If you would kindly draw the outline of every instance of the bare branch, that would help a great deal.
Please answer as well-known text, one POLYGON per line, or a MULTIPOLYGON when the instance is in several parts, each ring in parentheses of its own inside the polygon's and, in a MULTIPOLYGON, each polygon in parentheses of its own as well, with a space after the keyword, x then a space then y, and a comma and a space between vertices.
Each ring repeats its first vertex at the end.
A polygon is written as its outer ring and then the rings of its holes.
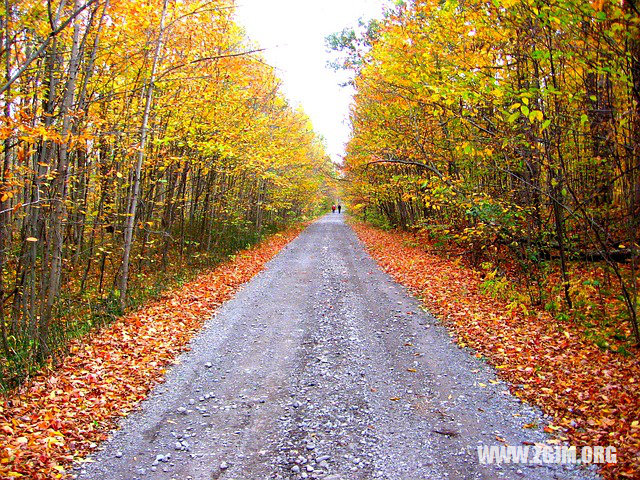
POLYGON ((217 60, 225 58, 230 58, 243 56, 264 51, 267 49, 262 48, 261 49, 257 49, 246 51, 227 54, 224 54, 202 58, 183 63, 172 67, 162 72, 158 75, 158 79, 159 79, 171 72, 184 67, 206 61, 210 61, 217 60))
POLYGON ((23 64, 18 70, 0 89, 0 94, 4 93, 25 71, 31 64, 35 60, 41 56, 52 40, 74 21, 74 19, 90 6, 98 2, 100 0, 89 0, 88 2, 74 12, 57 28, 51 31, 39 47, 23 64))

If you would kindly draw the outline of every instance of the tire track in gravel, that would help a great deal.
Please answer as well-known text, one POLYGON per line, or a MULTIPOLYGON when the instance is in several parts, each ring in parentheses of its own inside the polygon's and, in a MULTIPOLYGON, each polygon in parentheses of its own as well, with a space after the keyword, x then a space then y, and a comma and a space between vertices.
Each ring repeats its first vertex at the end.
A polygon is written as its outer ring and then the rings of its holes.
POLYGON ((446 331, 434 318, 420 309, 420 303, 379 269, 339 214, 329 214, 315 223, 290 244, 211 319, 161 385, 103 446, 90 463, 77 467, 80 479, 171 479, 242 480, 322 478, 326 480, 519 479, 597 479, 593 472, 565 466, 479 465, 475 446, 497 444, 496 436, 512 445, 546 440, 542 430, 523 430, 521 425, 546 421, 539 412, 512 396, 490 367, 452 343, 446 331))

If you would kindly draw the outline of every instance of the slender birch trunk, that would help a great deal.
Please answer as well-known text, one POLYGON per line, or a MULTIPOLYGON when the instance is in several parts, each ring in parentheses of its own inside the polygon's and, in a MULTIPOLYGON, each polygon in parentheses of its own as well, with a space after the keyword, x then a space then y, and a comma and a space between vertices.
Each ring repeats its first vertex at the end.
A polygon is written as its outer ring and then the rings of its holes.
POLYGON ((164 0, 163 4, 163 8, 160 20, 159 31, 153 58, 151 72, 147 86, 145 105, 140 133, 140 143, 134 175, 133 187, 131 192, 124 234, 124 248, 121 268, 120 285, 120 306, 123 311, 126 306, 127 292, 131 249, 133 240, 135 223, 140 191, 142 165, 145 157, 145 151, 148 129, 148 125, 152 103, 153 95, 153 90, 159 57, 162 45, 164 29, 164 23, 168 4, 168 0, 164 0))
MULTIPOLYGON (((69 61, 69 72, 63 96, 60 112, 62 119, 62 125, 61 136, 63 141, 58 148, 58 157, 57 174, 53 187, 53 214, 51 220, 51 261, 48 285, 46 306, 39 332, 39 358, 47 355, 49 350, 47 346, 50 324, 54 305, 59 295, 61 282, 64 240, 64 223, 66 216, 66 202, 68 194, 69 168, 69 136, 71 132, 73 120, 71 113, 74 101, 76 84, 80 62, 80 31, 81 27, 79 17, 75 16, 72 45, 69 61)), ((74 9, 78 9, 80 1, 74 0, 74 9)))

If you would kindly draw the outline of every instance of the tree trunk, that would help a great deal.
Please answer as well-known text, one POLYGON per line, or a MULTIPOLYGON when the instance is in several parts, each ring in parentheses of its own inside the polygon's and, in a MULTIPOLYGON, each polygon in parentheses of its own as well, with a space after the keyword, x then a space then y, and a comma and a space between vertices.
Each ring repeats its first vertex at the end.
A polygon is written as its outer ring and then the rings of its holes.
POLYGON ((140 190, 142 165, 145 157, 145 152, 148 130, 148 126, 153 96, 153 91, 158 62, 161 49, 164 30, 164 23, 168 4, 168 0, 164 0, 159 27, 159 31, 153 58, 151 73, 147 84, 145 105, 140 133, 140 144, 135 168, 133 186, 130 197, 124 234, 124 249, 123 253, 120 277, 120 308, 124 311, 126 304, 131 249, 133 240, 135 223, 140 190))

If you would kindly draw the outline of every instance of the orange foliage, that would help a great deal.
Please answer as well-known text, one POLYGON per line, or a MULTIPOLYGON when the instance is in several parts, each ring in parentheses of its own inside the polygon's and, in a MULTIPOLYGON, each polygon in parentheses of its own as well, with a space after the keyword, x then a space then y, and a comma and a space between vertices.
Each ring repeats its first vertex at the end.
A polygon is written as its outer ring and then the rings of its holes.
POLYGON ((272 236, 255 247, 238 253, 234 260, 221 265, 191 282, 132 313, 92 337, 73 341, 70 346, 72 354, 53 370, 40 374, 0 405, 0 478, 22 477, 37 480, 65 477, 66 468, 74 461, 90 453, 98 441, 104 439, 119 417, 127 415, 143 400, 154 385, 161 382, 167 367, 177 355, 188 348, 187 344, 219 305, 230 298, 239 286, 261 271, 266 263, 301 231, 301 226, 272 236))
POLYGON ((438 316, 450 330, 458 345, 471 347, 497 369, 501 377, 510 382, 513 394, 541 408, 553 418, 553 424, 545 429, 558 437, 552 441, 564 440, 578 446, 587 445, 616 446, 618 464, 604 466, 601 473, 608 479, 640 478, 640 391, 640 366, 636 359, 600 349, 587 339, 579 326, 560 323, 545 311, 530 309, 528 316, 514 310, 510 312, 505 302, 481 293, 482 275, 456 262, 406 245, 413 237, 408 233, 384 232, 359 223, 353 226, 359 237, 366 245, 369 252, 383 268, 399 282, 412 289, 424 302, 429 310, 438 316))

